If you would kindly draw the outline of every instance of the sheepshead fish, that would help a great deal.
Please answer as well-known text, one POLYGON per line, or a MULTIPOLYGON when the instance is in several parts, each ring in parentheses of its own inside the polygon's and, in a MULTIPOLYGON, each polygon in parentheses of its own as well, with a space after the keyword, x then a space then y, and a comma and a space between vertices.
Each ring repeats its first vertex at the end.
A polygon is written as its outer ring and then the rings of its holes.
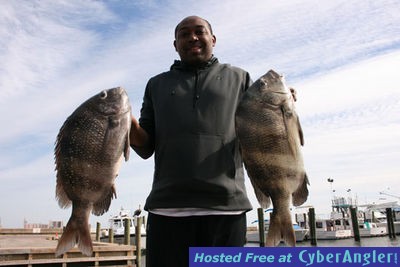
POLYGON ((267 208, 272 200, 273 208, 266 242, 266 246, 275 246, 283 239, 288 246, 295 246, 295 237, 290 212, 290 202, 297 207, 307 201, 308 193, 307 184, 309 184, 304 165, 300 148, 304 144, 303 135, 298 116, 295 110, 293 95, 285 84, 284 78, 274 71, 270 70, 253 84, 245 93, 239 104, 235 115, 237 136, 239 140, 244 163, 258 201, 262 208, 267 208))
POLYGON ((56 195, 60 207, 65 208, 72 204, 72 214, 58 243, 55 254, 59 257, 77 244, 83 254, 90 256, 93 250, 89 226, 89 216, 91 212, 98 216, 108 211, 111 201, 116 195, 114 184, 123 157, 128 160, 130 147, 129 136, 131 121, 131 109, 126 91, 121 86, 103 91, 84 102, 68 117, 61 128, 57 137, 55 148, 55 160, 57 176, 56 195))

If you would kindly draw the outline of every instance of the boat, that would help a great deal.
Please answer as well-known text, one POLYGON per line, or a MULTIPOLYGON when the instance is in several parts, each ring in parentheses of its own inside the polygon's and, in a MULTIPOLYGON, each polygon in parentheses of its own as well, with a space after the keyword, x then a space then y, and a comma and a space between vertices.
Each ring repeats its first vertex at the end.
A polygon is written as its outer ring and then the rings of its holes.
POLYGON ((293 224, 293 227, 295 232, 296 242, 300 242, 304 240, 309 232, 309 229, 306 229, 301 227, 296 223, 297 224, 293 224))
POLYGON ((366 221, 363 223, 359 223, 359 231, 360 237, 369 237, 382 236, 387 235, 387 230, 385 226, 380 226, 376 223, 366 221))
POLYGON ((328 219, 316 218, 316 236, 317 240, 330 240, 343 239, 350 238, 352 235, 351 227, 348 218, 341 217, 331 213, 331 217, 328 219))
MULTIPOLYGON (((400 221, 395 221, 394 223, 393 221, 394 227, 394 232, 396 235, 400 235, 400 221)), ((384 227, 387 231, 388 233, 388 227, 387 222, 386 220, 382 222, 378 222, 377 225, 381 227, 384 227)))
POLYGON ((394 227, 394 232, 396 235, 400 235, 400 206, 396 200, 391 202, 386 202, 378 204, 374 203, 375 204, 365 204, 360 206, 364 208, 362 212, 364 216, 367 221, 375 223, 377 227, 385 228, 388 234, 388 229, 386 211, 387 208, 391 208, 393 212, 395 220, 393 221, 394 227))
MULTIPOLYGON (((325 220, 325 225, 329 227, 325 227, 323 222, 322 227, 318 227, 321 223, 317 223, 322 220, 317 221, 316 231, 317 233, 317 239, 338 239, 345 238, 354 237, 354 233, 353 228, 352 221, 349 213, 335 212, 331 212, 330 219, 325 220)), ((386 227, 379 226, 375 223, 371 222, 365 220, 361 212, 358 212, 357 217, 358 228, 360 237, 366 237, 383 236, 387 234, 386 227)))
MULTIPOLYGON (((246 237, 247 243, 260 243, 258 227, 249 227, 246 233, 246 237)), ((302 242, 305 238, 309 231, 310 230, 300 227, 297 223, 293 223, 293 230, 294 228, 296 242, 302 242)), ((265 225, 264 223, 265 229, 265 234, 267 235, 269 227, 269 221, 265 219, 265 225)), ((252 223, 257 223, 258 225, 258 221, 257 220, 252 223)))
MULTIPOLYGON (((333 240, 350 238, 352 237, 351 222, 349 208, 352 207, 353 203, 351 199, 347 200, 344 198, 333 197, 332 202, 332 210, 330 214, 326 217, 319 216, 315 220, 315 224, 316 240, 333 240)), ((296 213, 296 220, 302 228, 309 228, 309 216, 305 213, 296 213)), ((309 208, 313 206, 300 206, 295 209, 300 209, 309 208)), ((309 240, 310 236, 308 233, 305 238, 309 240)))
MULTIPOLYGON (((316 238, 322 240, 330 240, 354 237, 353 227, 351 217, 351 208, 356 208, 357 223, 357 227, 359 231, 360 237, 371 237, 387 235, 388 231, 387 230, 386 215, 381 212, 378 212, 376 205, 358 205, 357 201, 350 198, 336 196, 332 198, 332 210, 328 218, 316 218, 316 238), (371 212, 372 206, 374 207, 375 212, 371 212)), ((307 214, 303 213, 302 216, 297 216, 301 214, 296 214, 296 221, 306 229, 308 225, 308 218, 307 214)), ((400 232, 400 221, 394 223, 397 234, 400 232)), ((385 209, 388 205, 378 206, 385 209)), ((394 203, 389 203, 392 208, 394 203)))
MULTIPOLYGON (((136 233, 135 233, 139 215, 140 205, 139 208, 132 216, 130 211, 123 208, 121 208, 118 214, 111 216, 109 220, 109 228, 107 229, 102 229, 100 239, 103 242, 109 242, 109 230, 112 229, 113 233, 114 243, 123 244, 125 237, 125 220, 129 220, 130 232, 130 242, 132 245, 136 245, 135 241, 136 233)), ((145 245, 145 238, 146 234, 145 223, 143 219, 140 229, 142 239, 142 246, 145 245)))

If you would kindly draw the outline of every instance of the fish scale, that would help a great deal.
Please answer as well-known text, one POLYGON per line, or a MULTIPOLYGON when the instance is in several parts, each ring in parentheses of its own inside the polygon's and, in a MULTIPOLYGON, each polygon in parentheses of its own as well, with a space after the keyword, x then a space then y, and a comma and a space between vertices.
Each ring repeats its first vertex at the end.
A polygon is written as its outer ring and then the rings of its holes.
POLYGON ((245 93, 238 106, 235 116, 236 128, 245 167, 255 192, 258 201, 261 207, 267 208, 272 202, 273 206, 266 244, 270 246, 276 246, 282 239, 290 246, 295 246, 295 238, 290 213, 290 204, 299 205, 305 202, 308 196, 307 184, 309 183, 304 167, 303 160, 300 148, 303 143, 303 135, 297 114, 294 108, 294 100, 284 81, 284 78, 274 71, 270 70, 253 84, 245 93))

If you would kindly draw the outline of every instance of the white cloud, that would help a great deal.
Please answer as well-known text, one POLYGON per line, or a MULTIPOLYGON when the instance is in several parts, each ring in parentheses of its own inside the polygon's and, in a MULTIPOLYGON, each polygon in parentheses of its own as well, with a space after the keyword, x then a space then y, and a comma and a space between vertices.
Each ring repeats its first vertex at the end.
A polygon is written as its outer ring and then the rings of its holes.
POLYGON ((40 88, 53 81, 61 72, 75 64, 89 51, 93 44, 99 41, 96 33, 86 28, 89 23, 93 23, 98 20, 102 22, 110 20, 110 15, 95 2, 87 2, 83 3, 71 1, 10 1, 2 3, 1 22, 3 30, 0 37, 0 46, 4 49, 1 55, 2 67, 0 71, 0 87, 4 89, 1 104, 8 100, 10 96, 20 96, 26 93, 31 94, 40 88))
MULTIPOLYGON (((381 56, 372 58, 364 61, 338 68, 320 78, 314 77, 309 81, 304 81, 298 84, 292 85, 297 89, 300 100, 297 104, 299 112, 305 117, 323 113, 327 114, 332 112, 358 109, 367 104, 376 109, 381 106, 380 102, 386 103, 389 98, 389 101, 396 101, 400 96, 398 86, 395 81, 397 76, 397 70, 400 66, 400 52, 394 52, 381 56)), ((290 80, 289 76, 286 80, 290 80)))

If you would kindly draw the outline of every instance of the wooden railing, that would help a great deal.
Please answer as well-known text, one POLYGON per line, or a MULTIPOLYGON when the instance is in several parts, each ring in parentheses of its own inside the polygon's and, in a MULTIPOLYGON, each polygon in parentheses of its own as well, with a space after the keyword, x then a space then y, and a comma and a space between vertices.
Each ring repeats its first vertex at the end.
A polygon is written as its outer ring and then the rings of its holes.
POLYGON ((32 234, 57 234, 61 235, 63 233, 63 229, 61 228, 31 228, 27 229, 23 228, 0 228, 0 235, 18 235, 25 234, 23 235, 32 234))
POLYGON ((72 249, 60 258, 55 258, 55 248, 0 248, 0 266, 9 266, 22 265, 30 267, 39 266, 60 266, 64 267, 77 266, 82 266, 83 263, 86 266, 102 266, 106 265, 121 266, 136 266, 135 263, 136 258, 135 253, 136 247, 129 245, 120 245, 95 243, 93 249, 93 253, 91 257, 84 256, 76 247, 72 249))

